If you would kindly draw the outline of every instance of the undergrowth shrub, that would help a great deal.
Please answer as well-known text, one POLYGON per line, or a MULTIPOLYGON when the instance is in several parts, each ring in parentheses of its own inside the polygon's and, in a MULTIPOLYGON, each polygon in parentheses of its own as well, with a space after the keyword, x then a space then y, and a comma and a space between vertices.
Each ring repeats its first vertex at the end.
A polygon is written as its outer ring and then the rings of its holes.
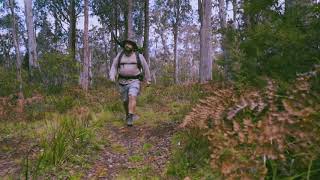
POLYGON ((124 111, 122 102, 119 100, 114 102, 113 102, 105 106, 105 110, 113 112, 120 112, 124 111))
POLYGON ((25 107, 26 119, 29 120, 40 120, 45 119, 45 115, 49 108, 44 102, 37 102, 35 103, 30 104, 26 106, 25 107))
POLYGON ((310 2, 310 6, 305 6, 298 3, 289 8, 285 8, 285 12, 277 1, 256 1, 253 3, 246 3, 244 7, 248 17, 250 17, 244 27, 235 29, 232 26, 223 32, 225 36, 224 43, 229 56, 223 60, 222 67, 228 67, 232 78, 239 83, 261 87, 265 87, 267 84, 264 77, 266 76, 278 81, 290 82, 294 80, 297 73, 303 73, 307 72, 316 64, 320 64, 320 55, 319 46, 320 38, 319 4, 310 2))
POLYGON ((1 67, 0 68, 0 97, 3 96, 7 96, 13 94, 18 91, 18 84, 16 80, 16 75, 15 71, 13 71, 7 70, 1 67))
POLYGON ((184 178, 188 176, 192 176, 194 178, 202 178, 204 177, 209 178, 213 178, 213 174, 210 169, 210 156, 209 143, 208 139, 204 136, 202 134, 198 129, 190 129, 192 130, 185 131, 176 135, 172 141, 174 149, 172 159, 171 159, 166 172, 168 176, 175 177, 180 179, 184 178))
POLYGON ((317 160, 319 159, 320 130, 318 127, 320 106, 319 91, 314 91, 312 87, 311 82, 315 81, 319 75, 319 69, 308 73, 299 75, 295 82, 286 92, 281 95, 277 94, 277 85, 274 81, 268 80, 268 85, 266 89, 260 90, 250 89, 242 91, 238 94, 233 88, 214 90, 214 95, 200 101, 186 117, 181 126, 200 129, 204 131, 210 143, 211 155, 211 166, 215 171, 219 171, 225 179, 244 178, 254 179, 263 177, 270 178, 276 175, 276 178, 292 177, 307 178, 316 177, 320 174, 317 160))
MULTIPOLYGON (((160 73, 156 75, 160 78, 158 78, 157 77, 158 81, 157 83, 162 84, 164 86, 170 86, 175 84, 174 81, 173 76, 174 78, 174 69, 173 65, 169 64, 163 64, 165 65, 160 65, 163 67, 158 67, 162 69, 161 73, 160 73)), ((158 63, 157 66, 159 65, 158 63)))
POLYGON ((48 93, 46 94, 57 94, 62 92, 65 85, 70 84, 77 84, 78 78, 78 67, 79 65, 69 56, 57 53, 46 53, 39 61, 39 62, 41 69, 41 73, 40 73, 38 78, 41 79, 42 83, 41 85, 43 89, 48 93))
POLYGON ((35 164, 33 171, 33 175, 36 176, 48 170, 56 169, 66 162, 81 149, 88 149, 88 146, 92 146, 94 139, 94 133, 92 128, 89 128, 89 121, 90 115, 86 114, 81 118, 77 118, 69 116, 58 116, 57 119, 47 123, 47 126, 43 133, 40 144, 41 152, 35 164))
POLYGON ((53 102, 55 109, 56 110, 61 113, 64 113, 71 109, 75 104, 75 101, 73 97, 69 96, 58 96, 60 97, 55 97, 53 98, 53 102))

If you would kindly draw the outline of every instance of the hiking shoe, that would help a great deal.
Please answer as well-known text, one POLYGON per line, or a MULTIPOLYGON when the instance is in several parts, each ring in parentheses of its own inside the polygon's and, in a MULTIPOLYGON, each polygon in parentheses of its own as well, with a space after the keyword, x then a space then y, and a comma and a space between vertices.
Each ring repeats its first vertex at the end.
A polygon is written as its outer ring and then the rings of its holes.
POLYGON ((139 119, 140 117, 138 115, 134 114, 133 117, 133 121, 135 121, 139 119))
POLYGON ((129 114, 127 118, 127 126, 131 126, 129 127, 133 126, 133 114, 129 114))

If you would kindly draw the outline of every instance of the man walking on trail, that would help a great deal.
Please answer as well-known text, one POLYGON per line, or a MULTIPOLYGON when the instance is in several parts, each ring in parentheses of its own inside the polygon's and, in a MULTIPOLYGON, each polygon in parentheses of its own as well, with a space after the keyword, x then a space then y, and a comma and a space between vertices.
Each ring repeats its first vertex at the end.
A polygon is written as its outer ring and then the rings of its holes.
POLYGON ((117 80, 119 84, 119 89, 123 103, 126 114, 126 120, 128 126, 133 126, 133 121, 134 115, 136 111, 136 101, 140 91, 140 82, 146 80, 148 86, 151 84, 151 79, 149 67, 143 55, 137 52, 138 47, 136 43, 132 40, 126 40, 121 43, 123 46, 123 51, 121 52, 114 58, 110 72, 110 80, 114 82, 116 81, 116 76, 119 75, 117 80))

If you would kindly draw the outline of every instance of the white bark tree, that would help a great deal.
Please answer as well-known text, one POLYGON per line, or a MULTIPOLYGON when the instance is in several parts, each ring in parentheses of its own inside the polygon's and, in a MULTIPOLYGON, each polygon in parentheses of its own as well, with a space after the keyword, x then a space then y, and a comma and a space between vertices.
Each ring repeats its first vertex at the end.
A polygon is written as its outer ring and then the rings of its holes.
POLYGON ((210 0, 198 0, 199 11, 199 15, 201 24, 200 33, 200 67, 199 71, 200 77, 200 82, 203 83, 208 82, 206 81, 212 80, 212 61, 211 42, 211 19, 212 1, 210 0))
POLYGON ((227 23, 226 16, 227 18, 226 8, 226 4, 225 0, 219 0, 219 12, 220 24, 221 28, 225 29, 227 27, 227 23))
POLYGON ((144 27, 144 46, 143 44, 144 50, 144 55, 145 59, 148 61, 149 67, 151 64, 150 65, 149 50, 149 28, 150 24, 149 9, 149 0, 145 0, 144 7, 145 5, 144 14, 145 18, 144 27))
POLYGON ((89 44, 88 25, 89 23, 88 6, 88 0, 84 0, 84 26, 83 43, 84 43, 83 54, 82 72, 80 76, 81 80, 80 79, 81 87, 86 91, 87 91, 89 87, 90 81, 90 67, 91 61, 90 63, 91 57, 90 59, 89 44))
POLYGON ((19 83, 19 99, 23 99, 24 98, 22 88, 23 88, 22 85, 23 81, 22 83, 21 62, 21 58, 19 41, 18 34, 18 28, 15 16, 15 10, 14 12, 15 6, 15 1, 13 0, 9 0, 9 5, 11 13, 12 32, 13 39, 16 55, 16 61, 17 75, 17 79, 19 83))
POLYGON ((226 79, 230 79, 230 74, 229 76, 230 69, 230 65, 228 52, 226 43, 226 39, 225 32, 227 29, 227 15, 226 4, 225 0, 219 0, 219 10, 220 28, 222 33, 221 48, 223 52, 224 62, 225 60, 224 67, 224 74, 226 78, 226 79))
POLYGON ((36 41, 34 28, 33 21, 32 2, 32 0, 24 0, 25 8, 25 13, 26 19, 25 17, 27 29, 28 35, 28 43, 29 61, 29 69, 31 73, 32 71, 32 69, 39 66, 37 58, 36 41))
POLYGON ((133 4, 132 0, 127 0, 127 35, 126 35, 128 39, 130 39, 134 38, 133 23, 133 16, 132 12, 133 4))
POLYGON ((232 0, 233 12, 233 26, 235 30, 237 27, 237 20, 238 8, 238 4, 237 0, 232 0))

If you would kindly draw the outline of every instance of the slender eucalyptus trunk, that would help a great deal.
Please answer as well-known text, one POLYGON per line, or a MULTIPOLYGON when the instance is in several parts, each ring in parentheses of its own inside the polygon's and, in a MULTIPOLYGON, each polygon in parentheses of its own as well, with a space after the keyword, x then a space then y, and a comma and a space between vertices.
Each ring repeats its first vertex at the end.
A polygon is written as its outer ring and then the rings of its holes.
POLYGON ((150 65, 149 50, 149 23, 150 19, 149 14, 149 0, 145 0, 145 7, 144 11, 145 9, 144 15, 145 15, 144 32, 144 46, 143 44, 144 50, 144 55, 145 59, 148 61, 149 67, 151 64, 150 65))
POLYGON ((225 29, 227 26, 226 15, 227 17, 226 9, 226 5, 225 0, 219 0, 219 11, 220 25, 222 29, 225 29))
POLYGON ((23 99, 24 98, 23 93, 23 85, 21 69, 21 61, 20 48, 18 34, 18 28, 15 17, 15 10, 14 12, 15 1, 13 0, 9 0, 9 4, 11 13, 12 31, 13 41, 16 53, 16 61, 17 75, 17 79, 19 83, 19 99, 23 99))
POLYGON ((75 0, 71 0, 70 5, 69 12, 70 10, 70 19, 69 36, 69 48, 70 54, 73 60, 74 58, 75 60, 76 48, 76 25, 77 21, 76 10, 76 4, 75 0))
POLYGON ((211 0, 198 0, 199 12, 200 19, 201 23, 200 34, 200 71, 199 69, 200 81, 202 83, 204 83, 210 80, 212 80, 212 65, 211 44, 211 10, 212 4, 211 0))
POLYGON ((89 44, 88 25, 89 24, 88 11, 88 0, 84 0, 84 31, 83 40, 84 44, 83 53, 83 64, 81 81, 81 85, 84 90, 87 91, 89 87, 90 71, 90 64, 91 57, 90 59, 89 44))
POLYGON ((237 27, 237 21, 238 7, 237 0, 232 0, 233 12, 233 26, 235 30, 237 27))
MULTIPOLYGON (((111 19, 112 27, 112 32, 113 30, 116 37, 118 36, 118 15, 119 17, 118 12, 118 0, 113 0, 112 3, 113 8, 111 9, 113 9, 113 13, 114 17, 111 19)), ((113 53, 114 53, 112 57, 113 57, 118 53, 117 50, 117 43, 114 41, 112 41, 112 49, 113 53)), ((112 37, 111 38, 112 40, 112 37)))
POLYGON ((161 33, 160 35, 161 41, 163 48, 166 58, 167 58, 170 53, 169 48, 167 44, 167 38, 166 38, 164 33, 161 33))
POLYGON ((175 68, 174 75, 174 80, 177 85, 179 82, 179 61, 177 52, 178 36, 178 27, 176 24, 173 29, 175 31, 173 32, 174 38, 174 70, 175 68))
POLYGON ((132 0, 127 0, 127 32, 126 36, 129 40, 130 39, 134 38, 133 23, 133 18, 132 14, 133 2, 132 0))
POLYGON ((28 37, 28 44, 29 62, 29 68, 31 75, 32 73, 33 68, 37 68, 39 66, 37 58, 36 42, 34 24, 33 26, 33 21, 32 4, 32 0, 24 0, 25 6, 25 13, 26 19, 25 17, 27 27, 28 37))
POLYGON ((177 85, 179 82, 179 66, 178 49, 178 39, 179 33, 180 15, 180 10, 181 0, 176 0, 175 5, 174 15, 176 20, 173 26, 174 45, 174 70, 175 68, 174 75, 174 80, 177 85))
POLYGON ((222 49, 225 63, 224 64, 224 74, 226 78, 226 79, 230 79, 230 61, 228 53, 228 50, 226 46, 226 36, 225 34, 227 29, 227 25, 226 16, 227 18, 226 7, 225 0, 219 0, 219 12, 220 24, 222 35, 221 47, 222 49))

